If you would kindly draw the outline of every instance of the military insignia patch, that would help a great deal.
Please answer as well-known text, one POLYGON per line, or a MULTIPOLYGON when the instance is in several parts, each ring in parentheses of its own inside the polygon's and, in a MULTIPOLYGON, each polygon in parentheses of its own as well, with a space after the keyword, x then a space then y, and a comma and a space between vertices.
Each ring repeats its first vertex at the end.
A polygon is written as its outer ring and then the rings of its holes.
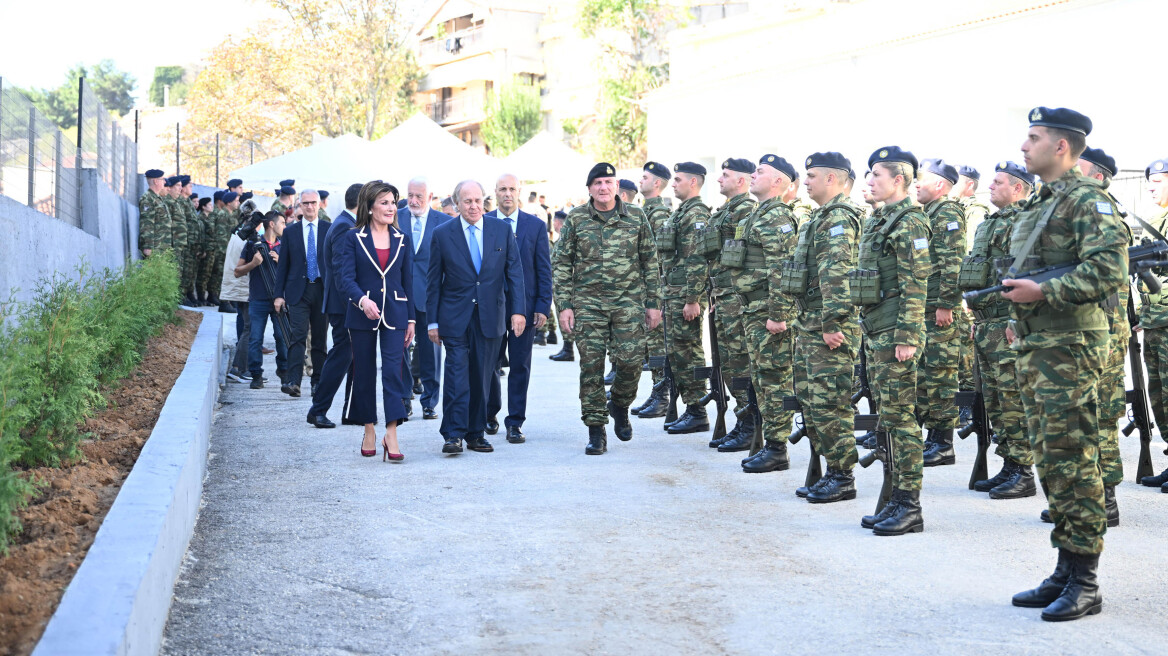
POLYGON ((877 155, 881 158, 885 158, 889 155, 889 151, 885 149, 886 150, 881 150, 877 155))
POLYGON ((614 174, 614 172, 612 168, 607 166, 606 171, 609 174, 614 174))
POLYGON ((1035 108, 1030 115, 1030 120, 1033 122, 1042 120, 1043 116, 1039 108, 1035 108))
POLYGON ((1162 171, 1165 167, 1164 162, 1160 161, 1157 161, 1154 168, 1158 171, 1162 171))
POLYGON ((735 228, 735 240, 740 240, 744 239, 745 227, 740 225, 735 228))
POLYGON ((773 162, 775 158, 773 157, 775 156, 768 156, 767 159, 768 162, 773 162))
POLYGON ((806 161, 806 162, 805 166, 810 167, 813 159, 809 158, 806 161))
POLYGON ((841 236, 844 234, 844 230, 843 226, 838 225, 831 228, 829 232, 830 236, 841 236))
POLYGON ((695 230, 701 230, 705 228, 706 224, 703 222, 695 222, 694 227, 695 230))
POLYGON ((928 249, 929 243, 927 239, 923 238, 919 238, 914 240, 914 246, 916 250, 923 250, 928 249))
POLYGON ((1096 211, 1101 214, 1109 215, 1113 215, 1113 211, 1111 203, 1103 201, 1096 202, 1096 211))
POLYGON ((958 222, 949 222, 947 225, 947 230, 949 231, 953 231, 958 230, 960 226, 958 222))
POLYGON ((791 225, 789 224, 785 224, 780 227, 780 230, 784 233, 790 233, 793 229, 791 225))

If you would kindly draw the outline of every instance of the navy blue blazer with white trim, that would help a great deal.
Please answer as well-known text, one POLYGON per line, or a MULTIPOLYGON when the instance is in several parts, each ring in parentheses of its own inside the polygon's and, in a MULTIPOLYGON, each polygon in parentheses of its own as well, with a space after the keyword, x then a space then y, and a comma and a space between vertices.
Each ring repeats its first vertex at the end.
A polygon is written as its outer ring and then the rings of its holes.
POLYGON ((390 259, 386 268, 382 269, 378 260, 372 235, 367 228, 351 231, 342 242, 339 261, 342 265, 340 283, 348 298, 345 326, 352 330, 375 330, 381 325, 391 329, 404 330, 415 317, 415 310, 406 291, 412 287, 412 246, 408 234, 390 228, 390 259), (380 321, 369 319, 357 304, 363 296, 368 296, 380 309, 381 317, 380 321))

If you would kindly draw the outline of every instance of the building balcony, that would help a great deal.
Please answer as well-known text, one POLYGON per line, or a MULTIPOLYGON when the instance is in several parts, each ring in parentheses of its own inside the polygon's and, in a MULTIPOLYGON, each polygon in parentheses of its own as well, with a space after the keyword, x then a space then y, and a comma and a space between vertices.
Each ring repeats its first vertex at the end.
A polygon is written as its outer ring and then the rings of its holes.
POLYGON ((425 107, 426 114, 439 125, 446 126, 476 121, 480 121, 485 118, 485 103, 479 98, 457 96, 445 100, 429 103, 425 107))
POLYGON ((419 62, 425 67, 433 67, 468 57, 484 51, 486 47, 486 31, 484 27, 480 26, 449 34, 443 37, 424 40, 419 43, 419 62))

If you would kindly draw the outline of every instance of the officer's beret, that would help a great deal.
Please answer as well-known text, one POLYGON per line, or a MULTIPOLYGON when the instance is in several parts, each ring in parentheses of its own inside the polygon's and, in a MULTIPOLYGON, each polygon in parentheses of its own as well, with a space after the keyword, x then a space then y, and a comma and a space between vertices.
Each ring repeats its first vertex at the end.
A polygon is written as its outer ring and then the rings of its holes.
POLYGON ((554 219, 566 219, 567 217, 567 213, 561 210, 557 210, 554 214, 554 219))
POLYGON ((723 162, 721 168, 746 174, 752 174, 756 169, 755 165, 747 159, 741 158, 729 158, 723 162))
POLYGON ((1031 126, 1041 126, 1062 129, 1077 132, 1085 136, 1090 134, 1092 127, 1092 122, 1088 117, 1076 111, 1065 108, 1058 108, 1036 107, 1029 113, 1029 122, 1031 126))
POLYGON ((643 170, 651 173, 652 174, 665 180, 669 180, 671 176, 669 169, 662 164, 654 161, 650 161, 643 166, 643 170))
POLYGON ((180 177, 180 182, 182 185, 186 185, 191 183, 191 176, 185 174, 178 177, 180 177))
POLYGON ((226 186, 229 187, 242 186, 243 183, 241 179, 231 179, 227 181, 226 186))
POLYGON ((974 180, 980 180, 980 174, 977 169, 969 166, 960 166, 958 170, 959 176, 967 177, 974 180))
POLYGON ((939 158, 934 159, 929 159, 921 160, 920 165, 921 170, 933 173, 945 179, 954 184, 957 183, 959 176, 957 169, 939 158))
POLYGON ((245 202, 253 198, 253 192, 247 191, 239 196, 241 202, 245 202))
POLYGON ((615 167, 608 163, 604 162, 600 162, 593 166, 588 175, 586 185, 589 186, 593 183, 595 179, 602 177, 615 177, 615 167))
POLYGON ((792 165, 783 158, 772 154, 766 154, 761 157, 759 161, 759 166, 763 165, 767 165, 787 175, 790 180, 796 181, 799 177, 798 173, 792 165))
POLYGON ((213 193, 213 200, 218 202, 222 200, 222 196, 227 192, 223 190, 218 190, 213 193))
POLYGON ((161 178, 164 176, 164 172, 159 169, 150 169, 145 172, 145 177, 148 179, 152 179, 161 178))
POLYGON ((1145 178, 1149 179, 1151 174, 1160 174, 1168 172, 1168 158, 1161 159, 1158 159, 1150 163, 1145 170, 1145 178))
POLYGON ((281 187, 295 187, 295 180, 291 179, 286 179, 279 182, 281 187))
POLYGON ((638 188, 636 184, 630 180, 626 179, 621 179, 619 182, 619 186, 620 190, 637 192, 638 188))
POLYGON ((704 176, 707 174, 707 170, 701 165, 693 162, 680 162, 673 167, 675 172, 704 176))
POLYGON ((212 198, 208 197, 200 198, 197 205, 200 210, 206 205, 212 201, 212 198))
POLYGON ((1110 176, 1115 176, 1117 171, 1115 159, 1100 149, 1087 147, 1080 156, 1080 158, 1089 162, 1096 166, 1106 170, 1110 176))
POLYGON ((838 169, 849 173, 849 177, 854 179, 855 173, 851 169, 851 165, 849 160, 839 152, 829 151, 831 152, 816 152, 807 157, 805 161, 805 169, 821 167, 838 169))
POLYGON ((198 199, 199 197, 198 193, 194 192, 192 192, 189 196, 190 199, 195 200, 193 199, 198 199))
POLYGON ((290 186, 284 185, 279 190, 280 195, 294 195, 296 192, 294 188, 290 186))
POLYGON ((876 163, 904 163, 911 166, 915 175, 918 165, 918 161, 915 156, 911 152, 896 146, 887 146, 872 153, 868 161, 868 168, 871 170, 876 163))
POLYGON ((328 198, 330 193, 326 190, 319 190, 318 193, 320 199, 323 200, 328 198))
POLYGON ((228 191, 223 194, 222 199, 222 203, 229 204, 241 196, 234 191, 228 191))
POLYGON ((174 185, 180 181, 180 176, 171 176, 165 179, 165 187, 170 187, 174 185))
POLYGON ((1023 167, 1012 161, 1003 161, 998 163, 995 167, 995 172, 1004 172, 1024 182, 1029 185, 1033 186, 1034 182, 1034 176, 1023 167))

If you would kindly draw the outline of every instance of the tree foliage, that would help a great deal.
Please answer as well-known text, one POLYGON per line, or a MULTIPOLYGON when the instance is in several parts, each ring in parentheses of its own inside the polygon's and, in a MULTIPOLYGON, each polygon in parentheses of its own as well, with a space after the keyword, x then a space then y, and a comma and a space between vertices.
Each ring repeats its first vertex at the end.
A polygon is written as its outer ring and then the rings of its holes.
POLYGON ((481 136, 490 148, 492 154, 498 157, 504 157, 529 140, 540 130, 543 121, 540 96, 538 88, 517 79, 503 86, 496 92, 492 92, 489 97, 487 115, 481 126, 481 136))
POLYGON ((110 112, 120 117, 125 115, 133 106, 133 91, 137 84, 135 78, 128 73, 118 70, 112 60, 105 59, 92 66, 77 64, 68 70, 61 84, 54 89, 32 89, 22 90, 39 110, 63 130, 76 126, 78 105, 78 79, 85 76, 87 84, 110 112))
POLYGON ((169 104, 174 105, 183 103, 189 90, 189 85, 184 81, 185 75, 185 69, 181 66, 157 66, 154 72, 154 77, 148 93, 148 99, 153 105, 161 107, 167 99, 165 90, 168 85, 170 87, 169 98, 169 104))

